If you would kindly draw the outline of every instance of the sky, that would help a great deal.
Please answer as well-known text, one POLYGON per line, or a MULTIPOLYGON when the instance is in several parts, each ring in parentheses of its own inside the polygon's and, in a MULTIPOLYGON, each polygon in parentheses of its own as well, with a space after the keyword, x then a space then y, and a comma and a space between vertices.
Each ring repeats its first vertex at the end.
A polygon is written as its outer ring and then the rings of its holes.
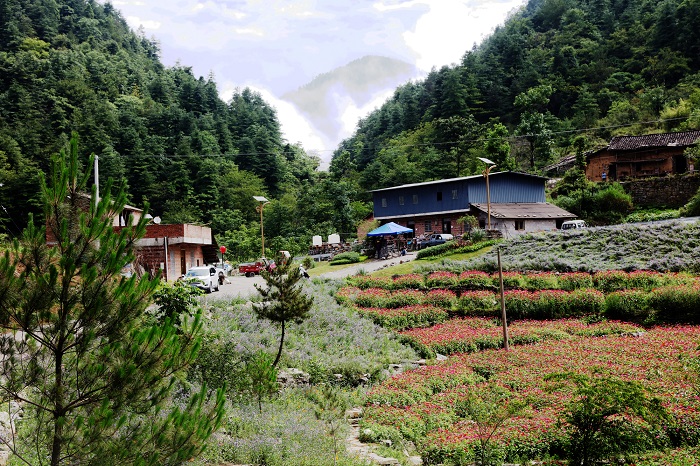
POLYGON ((364 56, 375 55, 397 59, 416 66, 416 75, 409 79, 420 80, 432 69, 459 62, 464 53, 483 40, 515 10, 524 4, 525 0, 192 0, 111 0, 133 30, 142 28, 147 37, 158 41, 164 66, 191 66, 195 77, 213 75, 222 99, 228 101, 236 89, 248 87, 261 93, 266 102, 275 107, 285 139, 291 143, 300 142, 308 152, 315 153, 327 162, 340 141, 352 135, 358 120, 380 106, 393 92, 395 87, 378 89, 371 100, 358 103, 348 101, 339 116, 339 128, 332 132, 321 130, 281 96, 310 82, 316 77, 364 56))

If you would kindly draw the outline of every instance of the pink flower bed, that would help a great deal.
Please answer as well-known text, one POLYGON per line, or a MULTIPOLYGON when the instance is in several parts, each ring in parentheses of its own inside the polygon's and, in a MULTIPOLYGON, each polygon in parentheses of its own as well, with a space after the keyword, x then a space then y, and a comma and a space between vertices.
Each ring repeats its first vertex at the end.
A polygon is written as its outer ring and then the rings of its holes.
MULTIPOLYGON (((643 384, 652 395, 659 397, 679 425, 692 429, 700 429, 700 397, 695 389, 697 381, 687 375, 687 358, 699 357, 700 327, 690 326, 656 327, 641 335, 576 338, 543 341, 539 344, 513 347, 510 351, 491 350, 455 356, 438 365, 417 369, 393 377, 369 392, 362 425, 370 427, 377 424, 395 429, 414 441, 424 457, 437 461, 447 459, 473 447, 478 435, 476 424, 461 420, 454 408, 470 391, 488 384, 477 375, 489 373, 488 385, 505 387, 513 399, 529 400, 529 407, 506 422, 492 437, 511 456, 523 455, 535 460, 563 435, 557 421, 573 394, 573 384, 550 381, 545 376, 552 374, 608 375, 643 384), (437 413, 425 422, 416 413, 437 413)), ((570 322, 546 323, 552 328, 577 333, 581 324, 570 322)), ((474 331, 474 324, 464 323, 465 332, 474 331)), ((479 325, 488 326, 488 322, 478 321, 479 325)))

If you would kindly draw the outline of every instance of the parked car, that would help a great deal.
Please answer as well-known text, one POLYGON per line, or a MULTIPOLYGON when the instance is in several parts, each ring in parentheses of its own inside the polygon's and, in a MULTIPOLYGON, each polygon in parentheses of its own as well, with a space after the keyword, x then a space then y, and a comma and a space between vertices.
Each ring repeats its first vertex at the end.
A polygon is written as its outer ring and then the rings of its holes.
POLYGON ((184 276, 183 280, 192 286, 195 286, 203 290, 208 293, 219 290, 219 276, 224 276, 224 270, 213 266, 201 266, 190 268, 184 276))
POLYGON ((445 242, 453 240, 454 238, 452 234, 447 234, 444 233, 440 234, 432 234, 427 240, 420 242, 420 249, 446 243, 445 242))
POLYGON ((259 274, 263 270, 270 271, 277 267, 274 261, 263 257, 259 259, 255 262, 243 263, 239 264, 239 272, 247 277, 252 277, 259 274))
POLYGON ((582 228, 586 228, 587 224, 582 220, 572 220, 570 221, 566 221, 562 223, 561 230, 577 229, 582 228))

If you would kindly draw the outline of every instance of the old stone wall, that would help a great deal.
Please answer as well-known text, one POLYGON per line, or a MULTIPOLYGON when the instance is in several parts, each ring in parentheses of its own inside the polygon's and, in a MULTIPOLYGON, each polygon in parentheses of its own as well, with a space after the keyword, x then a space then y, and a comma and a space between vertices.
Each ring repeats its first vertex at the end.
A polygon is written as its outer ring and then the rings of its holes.
POLYGON ((621 183, 625 191, 631 195, 635 206, 650 207, 658 207, 677 208, 686 204, 689 200, 700 188, 700 173, 696 172, 695 173, 657 178, 648 178, 641 180, 628 181, 621 183))

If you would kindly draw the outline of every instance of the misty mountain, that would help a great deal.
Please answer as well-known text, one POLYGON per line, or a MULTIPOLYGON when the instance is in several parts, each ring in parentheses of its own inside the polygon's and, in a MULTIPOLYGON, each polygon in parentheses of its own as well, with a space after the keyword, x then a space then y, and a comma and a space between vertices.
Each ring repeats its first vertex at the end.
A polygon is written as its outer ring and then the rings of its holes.
POLYGON ((382 97, 389 98, 394 89, 420 74, 415 66, 401 60, 379 56, 366 56, 315 77, 312 81, 296 90, 288 92, 281 96, 282 100, 292 103, 327 140, 338 141, 343 126, 342 119, 345 112, 350 108, 362 108, 382 97))

